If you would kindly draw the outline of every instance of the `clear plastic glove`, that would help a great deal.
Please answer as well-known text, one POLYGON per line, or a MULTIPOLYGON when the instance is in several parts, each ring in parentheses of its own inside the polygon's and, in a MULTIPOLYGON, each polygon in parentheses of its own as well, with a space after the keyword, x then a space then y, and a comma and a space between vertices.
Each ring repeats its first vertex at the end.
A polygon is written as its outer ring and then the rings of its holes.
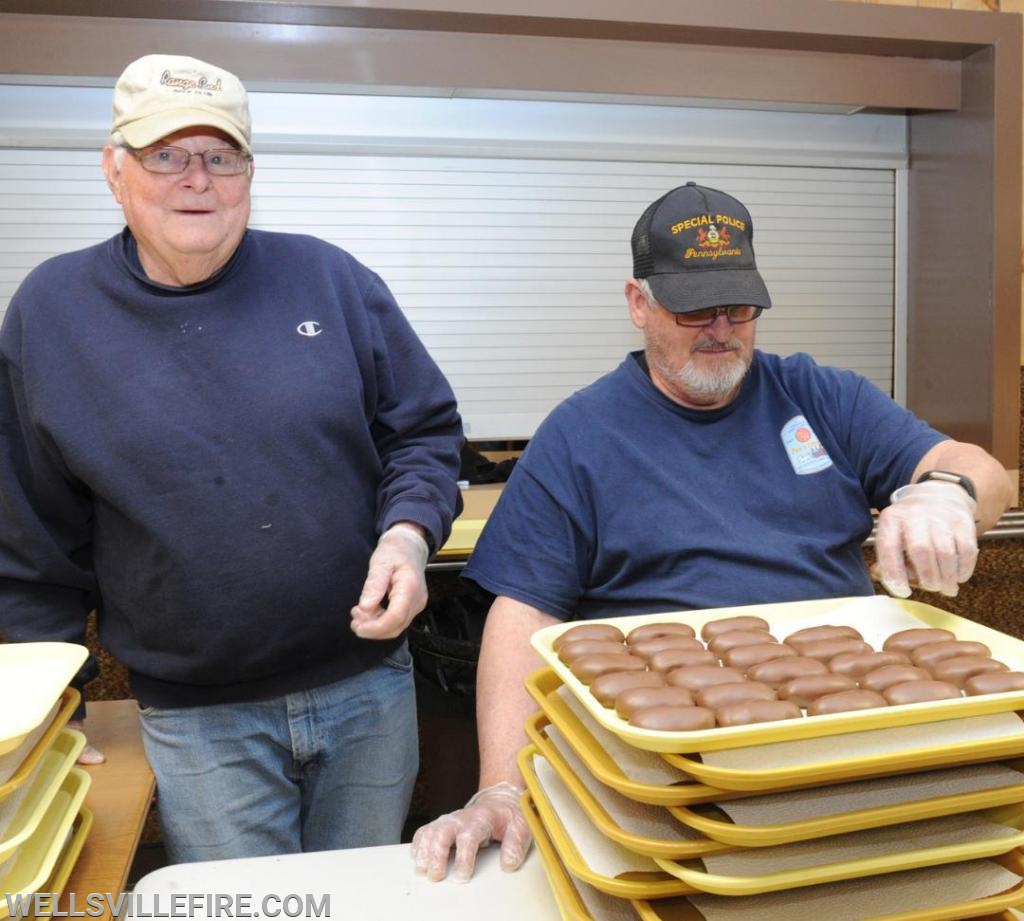
POLYGON ((463 809, 442 816, 417 830, 413 838, 412 851, 416 872, 433 881, 445 879, 452 845, 456 849, 451 878, 457 882, 466 882, 472 877, 478 850, 494 841, 501 842, 500 865, 505 872, 515 871, 522 865, 533 839, 520 807, 521 790, 509 782, 502 782, 475 793, 463 809))
POLYGON ((428 544, 415 525, 399 522, 382 534, 369 561, 368 572, 358 603, 351 611, 353 632, 365 639, 386 639, 399 636, 417 614, 426 606, 428 595, 425 577, 425 569, 429 553, 428 544))
POLYGON ((978 555, 978 546, 975 521, 976 502, 959 486, 930 481, 901 487, 892 494, 891 505, 880 513, 876 534, 876 576, 887 591, 897 597, 909 597, 911 584, 952 597, 957 595, 960 583, 967 581, 973 573, 978 555))
MULTIPOLYGON (((87 743, 77 758, 77 764, 99 764, 106 761, 106 756, 99 750, 87 743)), ((85 733, 83 720, 71 720, 66 724, 67 728, 76 730, 85 733)))

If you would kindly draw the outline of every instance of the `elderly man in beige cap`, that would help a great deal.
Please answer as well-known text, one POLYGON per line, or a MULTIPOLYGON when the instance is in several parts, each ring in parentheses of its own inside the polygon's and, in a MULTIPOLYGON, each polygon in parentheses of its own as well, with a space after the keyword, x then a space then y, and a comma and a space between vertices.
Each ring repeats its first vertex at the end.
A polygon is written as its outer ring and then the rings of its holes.
POLYGON ((104 150, 104 173, 138 245, 138 256, 148 277, 164 284, 183 286, 203 281, 224 266, 237 248, 248 224, 253 160, 251 150, 251 127, 246 91, 235 75, 190 58, 148 55, 131 64, 118 80, 114 96, 113 138, 104 150), (193 158, 201 160, 205 169, 190 169, 193 158), (138 162, 125 168, 126 153, 138 162))
POLYGON ((0 334, 0 630, 12 641, 83 641, 86 614, 95 607, 101 643, 128 668, 140 707, 146 751, 156 773, 164 838, 171 861, 188 861, 391 843, 399 838, 419 764, 415 702, 406 627, 427 602, 424 570, 429 554, 445 540, 459 504, 457 480, 462 431, 452 391, 380 278, 344 251, 312 237, 248 229, 253 163, 247 94, 237 76, 189 57, 149 55, 130 64, 115 85, 113 133, 103 153, 103 170, 128 226, 105 243, 48 260, 32 272, 15 294, 0 334))

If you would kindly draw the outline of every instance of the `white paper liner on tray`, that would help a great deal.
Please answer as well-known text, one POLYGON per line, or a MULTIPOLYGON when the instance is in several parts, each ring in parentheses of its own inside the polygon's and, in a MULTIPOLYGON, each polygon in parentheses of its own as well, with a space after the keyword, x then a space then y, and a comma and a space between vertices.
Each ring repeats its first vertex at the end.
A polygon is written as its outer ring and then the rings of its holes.
POLYGON ((667 763, 659 754, 634 747, 597 722, 587 709, 570 690, 563 685, 555 692, 558 696, 574 714, 629 780, 633 782, 651 785, 669 786, 683 782, 692 782, 693 778, 688 774, 667 763))
MULTIPOLYGON (((58 698, 42 722, 33 729, 17 747, 0 755, 0 784, 4 784, 12 777, 28 756, 39 739, 50 726, 60 707, 61 700, 58 698)), ((2 829, 0 829, 0 837, 2 837, 2 829)))
MULTIPOLYGON (((12 823, 16 818, 23 803, 32 790, 32 777, 25 784, 16 790, 12 794, 0 801, 0 843, 6 839, 12 823)), ((33 773, 33 778, 38 771, 33 773)))
POLYGON ((975 765, 841 783, 796 791, 764 794, 741 799, 717 802, 716 806, 737 825, 752 826, 769 826, 796 822, 887 806, 1005 787, 1024 785, 1024 772, 1000 763, 986 763, 975 765))
POLYGON ((1024 736, 1024 722, 1015 712, 1004 712, 928 723, 869 730, 853 733, 701 752, 702 763, 717 768, 753 772, 805 766, 809 764, 841 762, 873 755, 896 754, 925 749, 937 749, 964 742, 980 742, 1017 735, 1024 736))
MULTIPOLYGON (((1022 838, 1022 833, 1016 828, 994 821, 980 813, 966 813, 825 837, 770 847, 741 849, 731 852, 702 856, 701 861, 709 875, 739 877, 760 876, 854 861, 934 848, 957 846, 992 840, 1022 838)), ((1005 852, 1010 850, 1016 845, 1008 843, 1005 852)))
POLYGON ((990 897, 1020 884, 1021 878, 993 861, 977 860, 789 890, 781 892, 738 897, 701 894, 688 896, 687 900, 709 921, 853 921, 861 921, 916 910, 934 909, 990 897))
POLYGON ((535 836, 536 849, 544 866, 544 870, 563 921, 639 921, 639 915, 632 901, 603 892, 583 880, 573 876, 558 854, 545 826, 540 821, 532 804, 524 804, 524 814, 529 823, 533 815, 536 821, 531 823, 535 836))
POLYGON ((568 837, 573 843, 588 866, 598 875, 613 878, 629 872, 660 873, 659 868, 651 858, 642 856, 607 838, 598 831, 545 758, 538 755, 533 758, 533 767, 539 782, 553 809, 562 823, 568 837))
MULTIPOLYGON (((533 647, 583 703, 599 723, 635 747, 664 752, 689 753, 815 738, 831 739, 838 735, 877 729, 882 726, 925 725, 1024 708, 1024 691, 974 696, 756 724, 680 732, 662 732, 636 728, 599 703, 552 649, 553 639, 573 625, 561 624, 543 628, 532 636, 533 647)), ((883 596, 862 597, 680 612, 607 619, 627 631, 638 624, 682 619, 699 631, 704 622, 722 617, 751 614, 765 617, 780 640, 806 625, 847 625, 855 627, 874 648, 880 648, 888 636, 903 629, 948 624, 960 639, 978 639, 990 645, 993 656, 1015 670, 1024 670, 1024 642, 940 609, 917 602, 896 600, 883 596)))
POLYGON ((547 737, 582 783, 618 826, 635 836, 662 840, 697 841, 706 840, 704 835, 680 823, 663 807, 638 802, 623 795, 597 780, 578 757, 555 726, 550 724, 546 729, 547 737))
POLYGON ((638 916, 630 901, 604 893, 581 880, 573 879, 573 883, 581 900, 594 921, 637 921, 638 916))

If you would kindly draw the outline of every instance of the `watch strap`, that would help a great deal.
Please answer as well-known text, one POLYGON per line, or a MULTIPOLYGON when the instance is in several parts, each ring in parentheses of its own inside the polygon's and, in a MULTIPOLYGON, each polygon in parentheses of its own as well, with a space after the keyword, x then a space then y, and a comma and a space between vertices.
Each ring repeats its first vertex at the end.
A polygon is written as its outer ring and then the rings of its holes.
POLYGON ((967 492, 971 499, 977 501, 977 496, 976 489, 972 480, 964 475, 952 472, 939 470, 930 470, 923 473, 915 482, 922 483, 931 480, 951 483, 959 486, 967 492))

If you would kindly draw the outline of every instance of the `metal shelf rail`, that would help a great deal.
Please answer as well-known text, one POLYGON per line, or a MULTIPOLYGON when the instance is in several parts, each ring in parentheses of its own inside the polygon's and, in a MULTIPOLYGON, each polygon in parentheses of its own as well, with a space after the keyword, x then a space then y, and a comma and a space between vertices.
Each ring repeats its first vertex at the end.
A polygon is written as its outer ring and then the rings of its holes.
MULTIPOLYGON (((996 525, 981 536, 982 541, 1005 539, 1017 539, 1024 538, 1024 509, 1013 509, 1004 514, 996 525)), ((465 560, 444 560, 428 563, 427 572, 457 571, 465 567, 465 560)), ((864 543, 864 546, 874 546, 874 531, 864 543)))

